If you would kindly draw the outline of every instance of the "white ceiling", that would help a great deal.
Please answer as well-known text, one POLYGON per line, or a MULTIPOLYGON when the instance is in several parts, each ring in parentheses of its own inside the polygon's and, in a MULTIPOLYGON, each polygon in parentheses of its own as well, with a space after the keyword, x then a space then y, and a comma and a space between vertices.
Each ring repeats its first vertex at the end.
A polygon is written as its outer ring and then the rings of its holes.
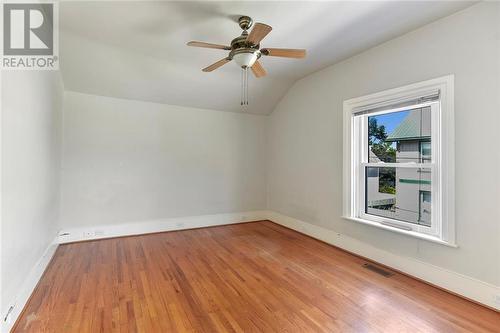
POLYGON ((439 2, 261 2, 115 2, 84 2, 61 2, 60 7, 60 50, 61 68, 66 89, 85 93, 209 109, 262 114, 269 114, 293 83, 300 78, 369 48, 464 8, 472 3, 447 1, 439 2), (200 69, 228 55, 226 51, 185 46, 187 41, 194 40, 225 44, 242 32, 235 20, 241 15, 249 15, 256 21, 271 25, 274 30, 260 43, 263 47, 306 48, 308 53, 305 60, 265 57, 261 61, 269 75, 260 79, 250 78, 249 107, 240 107, 240 70, 232 62, 211 73, 204 73, 200 69))

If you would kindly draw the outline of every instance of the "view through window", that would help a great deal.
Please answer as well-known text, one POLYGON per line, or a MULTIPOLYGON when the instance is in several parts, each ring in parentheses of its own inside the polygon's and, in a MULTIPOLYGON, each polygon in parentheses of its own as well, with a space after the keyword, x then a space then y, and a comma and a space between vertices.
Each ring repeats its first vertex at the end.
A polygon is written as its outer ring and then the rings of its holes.
POLYGON ((431 168, 415 166, 419 164, 432 163, 431 148, 431 106, 422 107, 370 116, 366 116, 367 120, 366 134, 368 150, 367 163, 365 167, 365 213, 425 226, 431 226, 431 168), (390 162, 391 166, 387 166, 390 162))

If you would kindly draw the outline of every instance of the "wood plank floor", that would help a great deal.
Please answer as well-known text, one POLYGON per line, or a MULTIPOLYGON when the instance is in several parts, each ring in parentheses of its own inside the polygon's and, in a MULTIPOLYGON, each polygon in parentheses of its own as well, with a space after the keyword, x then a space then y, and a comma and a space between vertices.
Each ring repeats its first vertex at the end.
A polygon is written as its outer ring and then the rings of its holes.
POLYGON ((336 248, 267 221, 69 244, 60 246, 13 332, 282 332, 500 332, 500 314, 398 273, 387 278, 362 267, 364 260, 336 248))

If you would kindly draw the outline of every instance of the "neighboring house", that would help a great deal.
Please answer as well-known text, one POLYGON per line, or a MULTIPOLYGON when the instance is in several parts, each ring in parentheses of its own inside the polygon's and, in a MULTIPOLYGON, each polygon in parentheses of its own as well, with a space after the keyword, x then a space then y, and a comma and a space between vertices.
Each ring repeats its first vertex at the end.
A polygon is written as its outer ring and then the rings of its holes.
MULTIPOLYGON (((379 168, 374 167, 367 169, 367 182, 366 187, 368 202, 368 212, 377 215, 382 215, 388 217, 393 217, 394 215, 391 209, 395 206, 396 202, 396 198, 394 194, 387 193, 381 192, 380 180, 379 178, 380 172, 379 168), (371 212, 371 208, 374 208, 371 212), (383 210, 380 213, 379 210, 383 210)), ((369 160, 374 163, 381 162, 379 158, 370 150, 369 151, 370 156, 369 160)))
MULTIPOLYGON (((379 192, 382 188, 382 175, 391 168, 370 168, 367 174, 367 192, 368 202, 367 213, 403 220, 408 222, 431 226, 431 176, 430 171, 417 168, 396 168, 394 176, 386 174, 384 186, 389 176, 394 179, 395 194, 379 192)), ((407 117, 390 133, 385 142, 396 142, 396 163, 404 162, 427 163, 431 161, 431 114, 430 107, 410 110, 407 117)), ((370 156, 375 155, 370 151, 370 156)))

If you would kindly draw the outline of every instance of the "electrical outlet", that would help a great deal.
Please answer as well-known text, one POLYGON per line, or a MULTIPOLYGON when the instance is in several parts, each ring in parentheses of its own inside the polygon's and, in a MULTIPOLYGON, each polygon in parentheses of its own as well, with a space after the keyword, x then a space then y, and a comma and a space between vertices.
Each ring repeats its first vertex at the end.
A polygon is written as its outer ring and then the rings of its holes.
POLYGON ((72 235, 68 232, 61 232, 58 236, 60 241, 63 241, 69 238, 72 235))

